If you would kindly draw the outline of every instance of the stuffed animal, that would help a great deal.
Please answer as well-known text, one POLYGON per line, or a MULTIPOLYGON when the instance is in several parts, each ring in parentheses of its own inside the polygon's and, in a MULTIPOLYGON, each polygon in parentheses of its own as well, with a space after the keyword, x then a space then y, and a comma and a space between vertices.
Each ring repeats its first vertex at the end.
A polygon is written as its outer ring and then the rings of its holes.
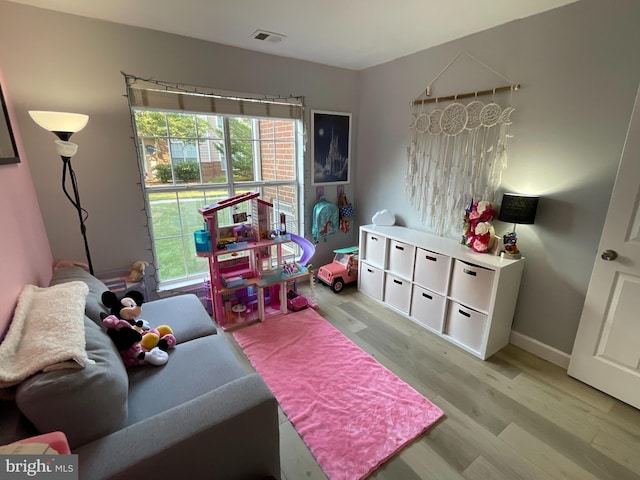
POLYGON ((112 291, 107 290, 102 294, 101 299, 103 304, 110 309, 111 314, 123 319, 131 320, 137 317, 140 313, 144 298, 143 294, 139 291, 135 290, 129 290, 120 298, 112 291))
POLYGON ((175 339, 169 326, 162 326, 164 334, 161 334, 159 330, 155 329, 150 329, 143 332, 140 327, 132 325, 129 321, 117 318, 115 315, 109 315, 103 318, 103 323, 107 328, 107 333, 116 346, 126 367, 140 365, 163 365, 167 363, 168 359, 167 349, 175 347, 175 339))
POLYGON ((103 323, 107 328, 107 333, 117 347, 126 366, 151 364, 162 365, 168 361, 167 351, 176 346, 176 340, 172 330, 168 325, 162 325, 156 328, 151 328, 145 320, 138 318, 143 300, 142 292, 132 290, 125 293, 123 297, 119 299, 115 293, 110 291, 105 291, 102 295, 102 303, 110 309, 110 315, 102 313, 101 316, 103 323))
POLYGON ((133 283, 141 281, 143 279, 145 272, 145 268, 150 264, 145 261, 137 261, 132 265, 132 269, 129 275, 128 280, 133 283))

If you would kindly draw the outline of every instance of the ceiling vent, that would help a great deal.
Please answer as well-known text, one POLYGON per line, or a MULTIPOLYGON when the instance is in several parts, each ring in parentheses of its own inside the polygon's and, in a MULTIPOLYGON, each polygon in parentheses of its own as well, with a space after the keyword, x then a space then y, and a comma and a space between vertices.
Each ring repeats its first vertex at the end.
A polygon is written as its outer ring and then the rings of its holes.
POLYGON ((280 34, 263 30, 257 30, 250 36, 257 40, 272 43, 278 43, 285 39, 287 36, 280 34))

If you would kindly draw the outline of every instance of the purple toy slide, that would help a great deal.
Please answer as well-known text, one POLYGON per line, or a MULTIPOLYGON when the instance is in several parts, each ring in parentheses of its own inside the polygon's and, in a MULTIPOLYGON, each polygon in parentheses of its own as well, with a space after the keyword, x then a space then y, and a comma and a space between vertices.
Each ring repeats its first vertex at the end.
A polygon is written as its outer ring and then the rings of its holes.
POLYGON ((299 261, 302 266, 306 266, 309 261, 315 253, 315 247, 313 243, 305 238, 295 234, 291 233, 290 234, 291 241, 299 245, 302 249, 303 253, 299 261))

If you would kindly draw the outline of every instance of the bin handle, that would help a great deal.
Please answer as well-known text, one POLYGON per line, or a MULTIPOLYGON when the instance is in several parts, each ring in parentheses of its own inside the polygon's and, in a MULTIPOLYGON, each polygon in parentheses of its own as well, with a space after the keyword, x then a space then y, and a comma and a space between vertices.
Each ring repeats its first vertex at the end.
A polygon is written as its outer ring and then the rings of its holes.
POLYGON ((471 317, 471 314, 460 309, 459 308, 459 313, 466 317, 471 317))
POLYGON ((433 298, 432 296, 425 293, 422 293, 422 296, 430 300, 434 299, 433 298))
POLYGON ((473 276, 477 276, 477 272, 472 270, 464 269, 463 268, 463 272, 466 274, 473 276))

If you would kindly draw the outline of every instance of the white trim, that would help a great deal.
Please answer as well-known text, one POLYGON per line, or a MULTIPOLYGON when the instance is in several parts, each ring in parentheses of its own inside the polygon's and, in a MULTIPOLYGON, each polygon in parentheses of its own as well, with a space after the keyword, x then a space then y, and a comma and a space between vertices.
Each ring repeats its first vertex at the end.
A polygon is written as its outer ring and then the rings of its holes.
POLYGON ((524 350, 548 361, 566 370, 569 367, 570 355, 564 352, 530 337, 515 331, 512 331, 510 335, 510 343, 524 350))
POLYGON ((209 271, 195 274, 187 278, 176 279, 160 282, 158 288, 158 292, 173 291, 193 291, 204 288, 203 281, 209 277, 209 271))

